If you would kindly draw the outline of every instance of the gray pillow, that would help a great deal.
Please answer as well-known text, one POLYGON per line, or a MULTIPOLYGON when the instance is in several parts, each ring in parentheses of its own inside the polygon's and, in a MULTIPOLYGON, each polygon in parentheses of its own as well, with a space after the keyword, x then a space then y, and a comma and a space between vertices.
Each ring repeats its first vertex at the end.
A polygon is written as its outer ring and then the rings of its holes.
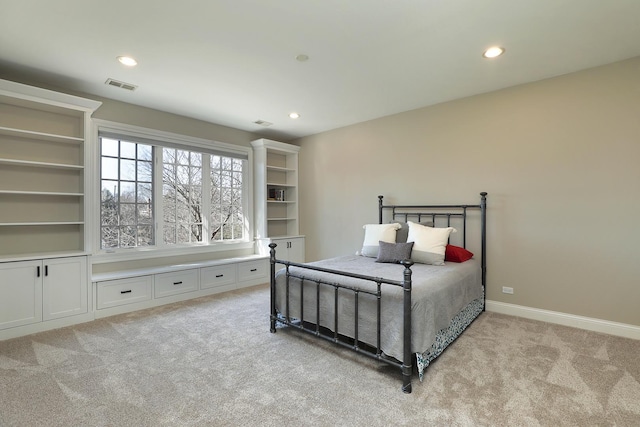
MULTIPOLYGON (((397 230, 396 235, 396 243, 404 243, 407 241, 409 229, 408 223, 404 222, 398 222, 401 226, 401 228, 397 230)), ((419 222, 418 224, 425 226, 432 227, 435 225, 432 221, 428 221, 426 222, 419 222)))
POLYGON ((386 263, 398 263, 401 261, 406 260, 411 258, 411 254, 414 242, 404 243, 391 243, 380 241, 379 244, 379 251, 375 262, 386 263))

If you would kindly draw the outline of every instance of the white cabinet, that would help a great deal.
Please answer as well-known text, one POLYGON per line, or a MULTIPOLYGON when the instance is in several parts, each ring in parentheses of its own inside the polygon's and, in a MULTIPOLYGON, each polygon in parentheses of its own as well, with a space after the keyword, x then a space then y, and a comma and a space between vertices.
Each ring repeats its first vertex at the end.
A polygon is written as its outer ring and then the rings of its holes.
POLYGON ((26 325, 42 321, 42 261, 24 261, 0 264, 0 329, 4 329, 26 325))
POLYGON ((88 313, 88 296, 87 263, 86 257, 58 258, 4 263, 0 264, 0 329, 5 329, 34 324, 88 313))
POLYGON ((295 237, 291 238, 287 238, 271 239, 271 242, 277 244, 276 251, 276 258, 282 260, 301 263, 305 262, 305 241, 304 237, 295 237))
POLYGON ((86 313, 88 309, 88 294, 87 261, 86 257, 73 257, 43 260, 43 320, 51 320, 86 313))
POLYGON ((89 136, 90 114, 102 104, 94 101, 3 80, 0 80, 0 206, 0 259, 13 260, 36 258, 52 254, 65 256, 85 252, 85 224, 88 208, 85 198, 85 189, 91 187, 84 169, 88 161, 84 143, 89 136))

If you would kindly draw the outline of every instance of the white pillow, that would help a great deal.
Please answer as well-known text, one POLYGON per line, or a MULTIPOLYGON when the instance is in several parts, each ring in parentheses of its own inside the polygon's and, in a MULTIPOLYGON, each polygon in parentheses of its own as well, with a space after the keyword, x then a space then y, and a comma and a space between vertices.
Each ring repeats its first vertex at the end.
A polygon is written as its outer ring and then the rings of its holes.
POLYGON ((435 265, 444 265, 445 252, 449 237, 451 233, 455 233, 456 229, 452 227, 442 228, 437 228, 429 227, 408 221, 409 227, 407 242, 415 242, 412 251, 411 258, 414 262, 435 265))
POLYGON ((402 226, 398 223, 392 223, 390 224, 367 224, 362 227, 365 229, 365 235, 361 255, 369 257, 377 257, 379 250, 379 241, 389 242, 390 243, 395 243, 396 237, 396 231, 402 226))

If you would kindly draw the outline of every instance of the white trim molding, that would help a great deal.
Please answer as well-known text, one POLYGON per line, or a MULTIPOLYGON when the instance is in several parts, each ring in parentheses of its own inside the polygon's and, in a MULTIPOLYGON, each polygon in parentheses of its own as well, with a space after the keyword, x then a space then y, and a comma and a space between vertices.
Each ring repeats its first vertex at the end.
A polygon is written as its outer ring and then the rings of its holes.
POLYGON ((487 300, 486 305, 487 311, 514 316, 577 328, 628 338, 640 340, 640 327, 632 325, 564 313, 522 306, 513 304, 487 300))

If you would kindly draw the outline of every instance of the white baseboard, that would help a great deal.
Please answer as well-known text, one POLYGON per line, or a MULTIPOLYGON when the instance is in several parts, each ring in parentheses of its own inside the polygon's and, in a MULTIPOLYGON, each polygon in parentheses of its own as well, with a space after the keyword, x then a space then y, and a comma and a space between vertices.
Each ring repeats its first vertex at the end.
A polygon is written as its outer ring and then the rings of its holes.
POLYGON ((640 340, 640 327, 632 325, 563 313, 500 302, 488 300, 486 302, 486 310, 492 312, 520 317, 572 327, 629 338, 640 340))

